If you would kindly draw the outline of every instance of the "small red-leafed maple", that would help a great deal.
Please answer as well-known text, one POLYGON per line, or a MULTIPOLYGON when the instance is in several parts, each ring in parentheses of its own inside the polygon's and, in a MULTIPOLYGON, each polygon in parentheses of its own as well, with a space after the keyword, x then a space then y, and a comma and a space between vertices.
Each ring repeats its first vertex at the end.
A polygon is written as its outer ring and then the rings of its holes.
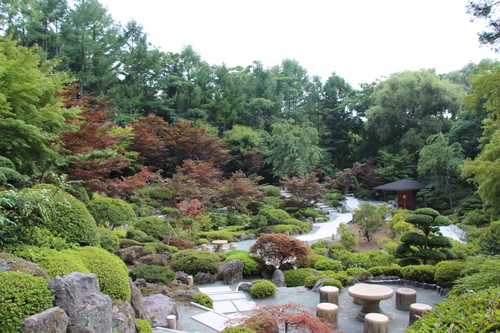
POLYGON ((179 167, 177 167, 177 172, 187 177, 192 180, 194 180, 201 186, 207 188, 214 188, 220 186, 220 179, 222 175, 222 171, 214 167, 212 163, 205 161, 196 161, 188 159, 179 167))
POLYGON ((307 256, 310 252, 310 248, 296 238, 282 234, 262 234, 250 248, 249 251, 252 255, 259 257, 264 262, 268 265, 278 268, 284 264, 295 261, 302 261, 306 260, 307 256))
POLYGON ((301 200, 304 202, 305 206, 307 206, 312 202, 316 201, 329 192, 328 185, 329 184, 319 183, 315 173, 311 173, 304 177, 292 177, 294 178, 284 177, 280 182, 292 196, 301 200))
POLYGON ((131 125, 133 129, 133 136, 132 143, 129 148, 131 150, 139 153, 138 159, 143 165, 152 167, 157 170, 162 168, 165 162, 167 161, 165 135, 168 125, 162 118, 152 114, 133 121, 131 125))
POLYGON ((258 184, 259 178, 253 177, 248 178, 240 171, 236 171, 230 178, 223 181, 220 187, 216 190, 215 197, 218 202, 225 206, 233 208, 240 211, 247 211, 247 204, 265 195, 258 189, 262 186, 258 184))
POLYGON ((188 202, 186 200, 176 204, 176 208, 182 213, 186 215, 190 218, 196 221, 200 219, 201 218, 201 214, 204 210, 203 206, 202 205, 199 200, 195 199, 192 200, 188 202))
POLYGON ((142 188, 144 188, 149 182, 156 181, 154 182, 160 181, 161 175, 160 177, 159 171, 154 173, 145 168, 144 167, 141 171, 131 176, 125 177, 120 177, 109 180, 107 184, 107 194, 111 197, 118 198, 129 197, 142 188))

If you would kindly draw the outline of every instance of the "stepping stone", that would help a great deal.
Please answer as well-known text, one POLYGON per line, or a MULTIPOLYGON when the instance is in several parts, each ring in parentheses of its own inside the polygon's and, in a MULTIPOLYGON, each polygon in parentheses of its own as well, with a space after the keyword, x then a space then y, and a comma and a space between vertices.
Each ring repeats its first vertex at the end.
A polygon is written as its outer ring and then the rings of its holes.
POLYGON ((221 293, 232 292, 234 291, 229 287, 227 286, 222 286, 220 287, 203 287, 199 288, 200 292, 207 294, 221 293))
POLYGON ((240 312, 245 311, 249 311, 253 309, 257 304, 252 300, 234 300, 233 303, 240 312))
POLYGON ((226 328, 225 323, 229 318, 229 317, 209 311, 204 313, 193 316, 191 318, 217 331, 221 331, 226 328))
POLYGON ((217 301, 231 300, 242 299, 246 299, 247 297, 247 295, 243 292, 233 292, 235 293, 217 294, 213 294, 210 296, 213 300, 214 302, 217 301))
POLYGON ((238 312, 238 310, 236 306, 230 301, 219 301, 213 303, 213 310, 219 313, 224 313, 222 314, 229 313, 233 313, 238 312))

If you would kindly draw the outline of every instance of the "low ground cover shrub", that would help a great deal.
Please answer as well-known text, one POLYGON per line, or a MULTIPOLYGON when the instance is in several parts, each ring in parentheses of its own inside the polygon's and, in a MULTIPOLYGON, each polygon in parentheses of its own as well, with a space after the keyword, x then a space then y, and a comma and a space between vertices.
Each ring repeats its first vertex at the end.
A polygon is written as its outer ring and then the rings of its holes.
POLYGON ((215 231, 203 232, 202 231, 201 236, 210 240, 226 240, 229 242, 234 242, 233 237, 237 238, 241 235, 237 232, 234 232, 223 230, 220 231, 215 231))
POLYGON ((273 232, 278 233, 283 233, 288 232, 289 235, 292 235, 293 231, 293 230, 297 230, 299 233, 303 233, 302 232, 301 228, 295 225, 290 225, 281 224, 277 225, 273 225, 269 226, 273 232))
POLYGON ((182 271, 189 275, 194 275, 200 272, 213 274, 214 275, 218 273, 219 269, 219 265, 220 261, 219 256, 205 251, 199 251, 192 249, 188 249, 186 250, 182 250, 177 253, 173 254, 171 258, 170 263, 171 268, 175 271, 182 271))
POLYGON ((150 236, 154 237, 159 240, 164 239, 169 233, 169 227, 165 220, 161 218, 157 217, 140 217, 133 224, 135 228, 141 230, 150 236))
POLYGON ((144 246, 142 250, 142 256, 143 256, 151 254, 162 254, 166 252, 171 253, 177 253, 178 251, 179 250, 175 247, 170 245, 167 245, 161 242, 153 242, 149 243, 144 243, 144 246))
POLYGON ((257 273, 259 270, 260 264, 258 260, 247 252, 243 251, 247 253, 232 254, 228 256, 226 253, 226 257, 225 262, 238 259, 242 261, 244 265, 243 272, 244 275, 251 275, 257 273))
POLYGON ((403 278, 409 280, 432 284, 436 282, 435 279, 435 274, 437 269, 436 266, 428 265, 409 265, 401 268, 401 273, 403 278))
POLYGON ((314 266, 313 267, 318 270, 323 271, 329 270, 337 272, 341 270, 342 270, 342 263, 339 261, 328 258, 326 259, 321 259, 315 262, 314 266))
POLYGON ((13 333, 22 332, 23 319, 43 311, 53 306, 54 298, 54 292, 48 288, 48 281, 42 277, 30 275, 30 274, 14 272, 1 272, 0 277, 0 333, 13 333))
POLYGON ((313 270, 306 268, 299 268, 301 269, 292 270, 288 270, 284 271, 285 281, 287 287, 292 287, 303 286, 305 283, 305 279, 309 276, 314 275, 314 274, 310 272, 313 270))
POLYGON ((192 298, 192 302, 199 304, 208 308, 213 309, 213 299, 209 296, 208 295, 201 292, 198 292, 194 294, 192 298))
POLYGON ((137 333, 153 333, 153 331, 151 325, 148 321, 136 318, 136 329, 137 333))
POLYGON ((342 283, 339 280, 331 278, 324 281, 323 280, 322 286, 332 286, 337 287, 340 291, 343 287, 342 283))
POLYGON ((235 326, 233 327, 229 327, 220 332, 222 333, 254 333, 258 332, 248 327, 244 327, 235 326))
POLYGON ((258 298, 263 298, 271 296, 276 292, 276 285, 270 281, 266 280, 257 280, 255 281, 254 281, 252 286, 250 289, 250 293, 253 297, 258 298))
POLYGON ((156 237, 151 236, 147 234, 143 231, 138 229, 133 229, 135 230, 128 230, 126 233, 126 237, 127 239, 131 239, 141 243, 146 242, 154 242, 158 240, 156 237))
POLYGON ((372 276, 395 276, 402 277, 401 268, 399 265, 391 265, 389 266, 378 266, 372 267, 368 269, 372 276))
POLYGON ((466 262, 452 261, 447 262, 441 262, 436 265, 437 269, 435 275, 436 284, 443 288, 452 288, 455 284, 458 279, 463 276, 462 272, 469 266, 466 262))
POLYGON ((129 274, 133 279, 137 279, 141 278, 145 279, 149 283, 160 283, 167 284, 175 279, 175 272, 168 267, 152 265, 144 265, 142 266, 137 266, 132 269, 129 274))

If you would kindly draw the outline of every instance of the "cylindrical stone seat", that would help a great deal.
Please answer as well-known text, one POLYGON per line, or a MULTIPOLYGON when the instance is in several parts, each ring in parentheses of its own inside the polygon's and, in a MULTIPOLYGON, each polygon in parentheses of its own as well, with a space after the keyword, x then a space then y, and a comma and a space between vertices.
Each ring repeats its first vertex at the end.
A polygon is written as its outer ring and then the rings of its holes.
POLYGON ((410 326, 422 316, 425 311, 429 311, 433 308, 429 305, 421 303, 414 303, 410 305, 409 322, 409 326, 410 326))
POLYGON ((168 315, 167 318, 167 325, 169 329, 177 330, 177 319, 175 315, 168 315))
POLYGON ((329 323, 337 327, 338 323, 338 307, 336 304, 330 303, 320 303, 317 305, 316 316, 319 318, 323 318, 325 322, 329 323))
POLYGON ((188 285, 193 285, 194 281, 194 280, 193 276, 188 276, 187 281, 188 281, 188 285))
POLYGON ((332 303, 337 305, 338 307, 339 303, 339 290, 337 287, 331 286, 323 286, 325 287, 321 287, 319 291, 320 295, 320 300, 319 298, 320 303, 332 303))
POLYGON ((234 244, 231 244, 230 246, 230 250, 233 251, 239 250, 238 249, 238 245, 234 244))
POLYGON ((221 248, 221 253, 224 254, 228 252, 228 248, 221 248))
POLYGON ((416 301, 417 295, 416 290, 409 288, 398 288, 396 291, 396 295, 395 299, 396 305, 396 309, 404 311, 409 311, 410 309, 410 305, 417 302, 416 301))
POLYGON ((208 244, 202 244, 201 246, 201 250, 204 251, 206 251, 208 246, 206 245, 208 244))
POLYGON ((208 245, 206 251, 210 253, 214 252, 213 251, 213 247, 209 246, 208 245))
POLYGON ((364 333, 388 333, 389 327, 389 318, 385 315, 378 313, 367 313, 364 319, 364 333))

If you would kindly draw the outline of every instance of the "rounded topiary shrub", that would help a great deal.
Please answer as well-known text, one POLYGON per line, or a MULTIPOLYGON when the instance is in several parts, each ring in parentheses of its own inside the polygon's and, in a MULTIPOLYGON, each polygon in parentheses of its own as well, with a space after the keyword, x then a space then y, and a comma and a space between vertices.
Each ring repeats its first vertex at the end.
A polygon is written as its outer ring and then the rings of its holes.
POLYGON ((242 327, 234 326, 236 327, 230 327, 225 329, 220 333, 256 333, 256 331, 247 327, 242 327))
POLYGON ((104 227, 113 229, 115 227, 122 225, 130 225, 137 219, 134 211, 130 205, 123 200, 106 197, 102 196, 94 195, 92 200, 86 205, 98 225, 104 227))
POLYGON ((266 280, 255 280, 257 281, 253 281, 253 285, 250 289, 250 293, 253 297, 258 298, 263 298, 271 296, 276 292, 276 285, 270 281, 266 280))
POLYGON ((13 333, 22 332, 23 319, 35 314, 39 313, 53 306, 54 299, 55 299, 53 291, 48 289, 48 281, 42 277, 30 275, 25 273, 11 272, 1 272, 0 277, 0 333, 13 333))
POLYGON ((17 185, 21 183, 23 179, 22 175, 14 169, 7 168, 3 167, 0 167, 0 172, 4 175, 6 182, 13 185, 17 185))
POLYGON ((465 262, 451 261, 449 262, 442 262, 437 265, 437 269, 435 274, 435 278, 436 284, 443 288, 451 288, 455 285, 455 281, 462 277, 462 273, 469 265, 465 262))
POLYGON ((110 252, 112 252, 119 248, 119 243, 118 239, 112 231, 108 229, 104 228, 98 228, 99 240, 99 246, 104 249, 110 252))
POLYGON ((139 333, 153 333, 153 331, 151 325, 148 321, 136 318, 136 332, 139 333))
POLYGON ((281 194, 281 190, 277 187, 272 187, 268 188, 266 193, 268 196, 279 197, 281 194))
POLYGON ((372 267, 368 269, 372 276, 395 276, 402 277, 401 268, 399 265, 392 265, 390 266, 380 266, 372 267))
POLYGON ((192 298, 192 302, 199 304, 208 308, 213 309, 213 299, 209 296, 208 295, 201 292, 198 292, 194 294, 192 298))
POLYGON ((351 267, 347 269, 346 270, 347 275, 353 278, 357 278, 357 279, 362 281, 368 279, 372 274, 367 270, 361 267, 351 267))
POLYGON ((198 273, 208 273, 213 275, 217 274, 219 270, 220 262, 219 257, 215 254, 204 251, 199 251, 191 249, 182 250, 177 253, 173 254, 171 258, 170 263, 171 268, 175 271, 182 271, 189 275, 194 275, 198 273))
POLYGON ((500 322, 498 313, 500 312, 500 289, 488 289, 479 292, 469 293, 459 296, 448 296, 446 301, 437 303, 434 310, 425 312, 422 317, 406 330, 406 332, 413 333, 436 333, 459 332, 500 332, 500 322))
POLYGON ((99 248, 91 247, 85 247, 77 250, 73 250, 84 264, 90 271, 98 276, 101 291, 105 294, 109 295, 112 299, 118 299, 128 301, 131 299, 131 290, 128 279, 128 270, 124 262, 117 256, 99 248))
POLYGON ((414 257, 408 257, 410 258, 405 258, 398 261, 398 264, 402 267, 408 266, 412 265, 412 266, 416 265, 420 265, 421 263, 419 259, 414 257))
POLYGON ((246 254, 243 253, 239 254, 235 254, 228 256, 225 260, 225 262, 232 260, 238 259, 242 261, 244 265, 243 272, 244 275, 251 275, 257 273, 259 270, 260 265, 258 260, 247 252, 246 253, 246 254))
POLYGON ((167 267, 162 266, 150 265, 145 265, 141 266, 137 266, 132 269, 129 274, 134 279, 143 278, 146 282, 151 283, 162 283, 167 284, 175 279, 175 272, 171 269, 167 267))
POLYGON ((169 228, 167 223, 164 219, 157 217, 140 217, 134 224, 135 228, 141 230, 150 236, 154 237, 159 240, 164 239, 169 233, 169 228))
POLYGON ((46 210, 51 212, 50 220, 45 222, 46 227, 55 234, 59 235, 69 242, 77 243, 84 246, 89 245, 94 246, 98 245, 99 237, 95 220, 86 207, 85 204, 68 193, 52 185, 45 184, 32 187, 41 191, 48 191, 47 195, 52 199, 45 201, 40 204, 45 205, 46 210))
POLYGON ((304 281, 304 286, 310 288, 314 287, 314 286, 317 282, 319 280, 322 278, 321 276, 311 275, 307 277, 306 277, 304 281))
POLYGON ((337 272, 341 270, 342 270, 342 264, 340 261, 334 260, 327 258, 329 259, 323 259, 316 261, 313 267, 318 270, 323 270, 321 271, 327 270, 331 270, 337 272))
POLYGON ((149 243, 144 243, 144 246, 142 250, 142 256, 148 255, 151 254, 162 254, 166 252, 170 253, 170 254, 179 252, 177 251, 179 250, 175 247, 170 245, 167 245, 161 242, 153 242, 149 243))
POLYGON ((86 189, 82 186, 73 184, 67 189, 67 192, 74 196, 77 199, 81 201, 86 204, 90 202, 90 198, 88 193, 86 189))
POLYGON ((36 264, 46 271, 50 278, 53 278, 58 275, 63 276, 72 272, 90 273, 90 271, 75 252, 71 250, 58 251, 53 249, 45 248, 41 248, 33 246, 27 246, 25 245, 13 252, 16 256, 36 264))
POLYGON ((158 241, 158 239, 145 233, 144 231, 140 230, 128 230, 126 233, 126 238, 134 240, 141 243, 146 242, 153 242, 158 241))
POLYGON ((337 287, 340 291, 343 287, 343 286, 341 282, 339 280, 335 279, 328 279, 324 281, 323 280, 322 286, 332 286, 337 287))
POLYGON ((436 266, 428 265, 421 265, 413 266, 412 265, 401 268, 401 273, 403 278, 409 280, 426 283, 432 284, 436 282, 435 279, 435 274, 437 269, 436 266))
POLYGON ((305 279, 309 276, 313 275, 310 271, 310 269, 297 269, 295 270, 288 270, 284 271, 285 281, 287 287, 291 287, 304 286, 305 282, 305 279))

